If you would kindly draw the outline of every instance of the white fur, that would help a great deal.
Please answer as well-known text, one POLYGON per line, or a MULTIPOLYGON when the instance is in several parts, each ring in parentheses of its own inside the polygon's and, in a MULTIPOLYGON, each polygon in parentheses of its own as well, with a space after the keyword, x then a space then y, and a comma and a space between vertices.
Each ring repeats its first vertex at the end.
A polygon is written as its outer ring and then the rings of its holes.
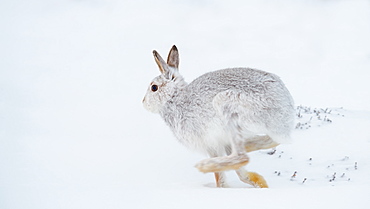
POLYGON ((273 74, 259 70, 247 68, 230 68, 207 73, 199 77, 189 84, 184 81, 177 68, 179 60, 177 49, 174 45, 170 52, 167 63, 154 51, 154 56, 162 74, 153 79, 148 89, 143 102, 145 108, 153 112, 159 113, 181 143, 192 149, 207 153, 212 157, 221 156, 226 153, 234 155, 245 154, 244 145, 258 135, 268 135, 275 143, 285 143, 289 141, 294 119, 294 107, 293 100, 289 92, 279 77, 273 74), (150 89, 153 84, 158 86, 158 90, 154 92, 150 89))

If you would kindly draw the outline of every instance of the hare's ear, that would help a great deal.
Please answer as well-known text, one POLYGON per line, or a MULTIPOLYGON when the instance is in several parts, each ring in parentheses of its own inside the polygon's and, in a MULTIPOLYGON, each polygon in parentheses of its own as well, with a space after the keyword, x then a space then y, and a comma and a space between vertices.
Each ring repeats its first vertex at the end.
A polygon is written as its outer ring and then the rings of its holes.
POLYGON ((170 51, 168 56, 167 61, 168 66, 174 67, 174 68, 178 69, 179 63, 179 55, 177 47, 174 45, 173 45, 170 51))
POLYGON ((160 71, 163 74, 167 74, 165 73, 169 70, 167 69, 168 67, 166 63, 156 50, 153 50, 153 54, 156 62, 158 66, 160 71))

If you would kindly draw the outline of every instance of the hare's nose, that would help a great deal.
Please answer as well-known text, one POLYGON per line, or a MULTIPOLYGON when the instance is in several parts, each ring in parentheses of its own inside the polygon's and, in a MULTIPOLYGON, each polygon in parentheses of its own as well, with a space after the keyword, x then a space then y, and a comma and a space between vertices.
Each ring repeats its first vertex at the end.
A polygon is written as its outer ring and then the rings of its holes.
POLYGON ((145 101, 145 96, 142 101, 143 104, 145 101))

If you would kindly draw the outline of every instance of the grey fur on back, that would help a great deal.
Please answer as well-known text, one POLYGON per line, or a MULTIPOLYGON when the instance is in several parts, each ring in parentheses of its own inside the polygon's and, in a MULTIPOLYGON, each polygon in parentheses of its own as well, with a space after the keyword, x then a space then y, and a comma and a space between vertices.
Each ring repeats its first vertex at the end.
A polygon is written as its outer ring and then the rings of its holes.
POLYGON ((269 135, 278 143, 284 143, 289 139, 289 135, 294 119, 292 116, 293 108, 293 101, 288 91, 285 87, 280 78, 273 74, 258 70, 247 68, 230 68, 207 73, 199 77, 185 87, 178 90, 165 104, 160 113, 162 117, 174 133, 180 142, 190 147, 203 151, 213 151, 220 152, 219 147, 229 146, 227 137, 231 136, 226 129, 227 121, 227 115, 235 114, 239 114, 243 121, 243 131, 246 135, 246 140, 256 134, 265 134, 269 135), (229 97, 224 103, 219 104, 215 104, 216 100, 220 100, 220 96, 224 93, 226 94, 231 92, 235 94, 233 97, 229 97), (219 136, 218 143, 210 143, 210 136, 215 137, 219 136), (207 133, 215 130, 218 134, 207 133))

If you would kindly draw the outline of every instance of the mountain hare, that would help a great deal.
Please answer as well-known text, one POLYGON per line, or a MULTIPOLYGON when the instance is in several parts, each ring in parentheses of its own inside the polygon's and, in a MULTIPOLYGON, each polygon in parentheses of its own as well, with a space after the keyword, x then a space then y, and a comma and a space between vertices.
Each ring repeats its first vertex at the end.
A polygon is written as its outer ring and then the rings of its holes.
POLYGON ((266 182, 262 176, 253 172, 248 172, 241 168, 249 162, 248 152, 270 148, 289 141, 295 115, 293 100, 289 92, 279 77, 273 74, 259 70, 247 68, 230 68, 207 73, 199 77, 189 84, 185 82, 178 69, 179 63, 179 54, 177 49, 174 45, 170 51, 166 63, 154 49, 153 54, 161 74, 152 81, 143 100, 144 107, 149 111, 160 114, 180 142, 188 147, 208 154, 210 158, 201 161, 195 165, 202 172, 214 172, 217 187, 226 187, 224 170, 235 170, 241 181, 257 187, 264 188, 268 187, 266 182))

